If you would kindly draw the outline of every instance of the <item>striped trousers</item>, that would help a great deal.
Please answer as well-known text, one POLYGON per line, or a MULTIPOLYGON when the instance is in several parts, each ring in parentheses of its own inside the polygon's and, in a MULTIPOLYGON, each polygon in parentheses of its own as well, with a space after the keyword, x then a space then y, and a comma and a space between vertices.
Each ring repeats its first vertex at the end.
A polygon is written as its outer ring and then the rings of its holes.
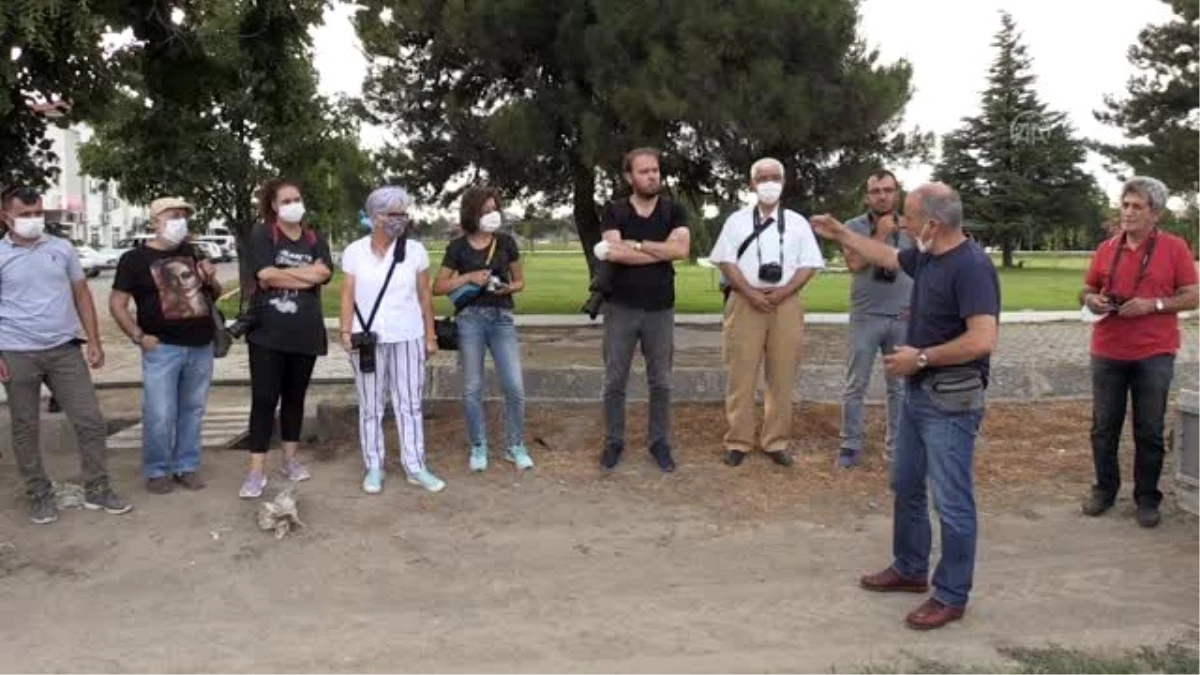
POLYGON ((386 410, 387 394, 390 393, 399 433, 402 463, 407 474, 412 475, 422 471, 425 465, 425 454, 422 409, 422 395, 425 382, 425 345, 423 339, 391 343, 381 343, 376 346, 376 368, 374 373, 364 374, 359 369, 357 352, 351 354, 359 400, 359 435, 364 464, 369 469, 380 469, 384 467, 386 454, 383 424, 386 410))

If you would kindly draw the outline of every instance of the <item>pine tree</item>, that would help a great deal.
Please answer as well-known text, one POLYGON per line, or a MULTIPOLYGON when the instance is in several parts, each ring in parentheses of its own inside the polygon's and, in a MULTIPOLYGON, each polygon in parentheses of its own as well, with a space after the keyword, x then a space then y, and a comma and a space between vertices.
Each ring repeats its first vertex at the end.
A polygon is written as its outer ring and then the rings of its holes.
POLYGON ((1120 172, 1127 167, 1140 174, 1156 176, 1174 190, 1196 194, 1200 180, 1200 117, 1197 113, 1200 93, 1200 0, 1163 0, 1170 4, 1176 16, 1171 22, 1160 26, 1150 26, 1141 31, 1138 43, 1130 48, 1129 60, 1143 72, 1129 79, 1127 99, 1104 98, 1107 110, 1094 113, 1099 121, 1123 128, 1132 143, 1114 145, 1099 145, 1098 149, 1115 162, 1112 168, 1120 172))
POLYGON ((1094 179, 1081 168, 1086 154, 1086 143, 1076 137, 1064 113, 1048 110, 1035 93, 1032 63, 1010 14, 1001 13, 1002 27, 993 43, 997 51, 982 98, 979 115, 963 119, 963 126, 943 137, 942 157, 933 174, 961 194, 967 219, 984 225, 983 239, 1002 248, 1004 267, 1011 267, 1017 245, 1035 246, 1056 229, 1099 224, 1102 215, 1097 207, 1098 188, 1094 179))

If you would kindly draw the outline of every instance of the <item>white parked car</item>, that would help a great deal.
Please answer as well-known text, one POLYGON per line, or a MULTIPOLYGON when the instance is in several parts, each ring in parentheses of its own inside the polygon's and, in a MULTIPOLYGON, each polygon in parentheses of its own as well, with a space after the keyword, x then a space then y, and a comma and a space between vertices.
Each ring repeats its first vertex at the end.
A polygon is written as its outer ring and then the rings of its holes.
POLYGON ((218 257, 214 258, 214 262, 225 262, 235 260, 237 256, 236 241, 234 237, 229 235, 206 235, 192 238, 192 242, 209 242, 215 244, 219 248, 220 254, 218 257))
POLYGON ((118 257, 128 251, 143 245, 148 241, 154 239, 156 235, 150 234, 138 234, 133 237, 125 239, 117 243, 115 249, 118 255, 118 257))
MULTIPOLYGON (((230 259, 218 244, 203 238, 193 238, 188 241, 206 258, 215 263, 230 259)), ((114 252, 118 258, 126 252, 144 245, 156 237, 152 234, 140 234, 133 237, 119 242, 114 252)))
POLYGON ((115 269, 119 261, 122 251, 109 247, 94 248, 98 256, 102 262, 102 269, 115 269))
POLYGON ((201 240, 197 241, 194 240, 190 242, 193 247, 201 253, 204 258, 215 263, 225 261, 224 253, 219 245, 213 242, 201 240))
POLYGON ((93 278, 99 275, 103 268, 104 262, 99 253, 87 245, 76 245, 75 248, 78 255, 86 277, 93 278))

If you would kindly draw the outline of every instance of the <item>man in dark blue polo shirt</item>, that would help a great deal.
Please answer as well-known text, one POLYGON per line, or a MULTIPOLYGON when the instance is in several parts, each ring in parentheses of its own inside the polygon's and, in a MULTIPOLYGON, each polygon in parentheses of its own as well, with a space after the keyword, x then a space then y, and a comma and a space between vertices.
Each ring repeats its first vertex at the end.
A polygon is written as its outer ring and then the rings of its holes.
POLYGON ((816 216, 810 221, 819 235, 835 240, 873 265, 907 273, 913 280, 907 343, 884 357, 887 373, 906 378, 906 389, 893 465, 892 486, 895 495, 893 548, 894 562, 884 571, 862 577, 859 584, 872 591, 927 592, 931 535, 925 481, 931 482, 941 522, 942 557, 933 575, 933 596, 906 617, 906 624, 915 629, 933 629, 962 617, 973 582, 977 527, 973 485, 973 457, 977 433, 983 418, 991 354, 997 338, 1000 306, 999 281, 991 260, 978 244, 964 235, 962 205, 959 195, 942 183, 924 185, 909 195, 905 204, 905 226, 917 247, 901 251, 854 232, 829 216, 816 216))

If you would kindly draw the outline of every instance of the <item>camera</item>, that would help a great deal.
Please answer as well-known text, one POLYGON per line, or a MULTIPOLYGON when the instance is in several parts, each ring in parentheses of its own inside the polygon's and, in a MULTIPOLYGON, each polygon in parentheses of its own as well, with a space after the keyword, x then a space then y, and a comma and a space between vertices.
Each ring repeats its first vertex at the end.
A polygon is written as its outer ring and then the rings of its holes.
POLYGON ((767 263, 761 265, 758 272, 758 276, 759 280, 768 283, 779 283, 783 277, 783 271, 782 266, 778 263, 767 263))
POLYGON ((233 338, 240 339, 253 330, 257 323, 257 318, 250 312, 244 312, 235 319, 227 328, 228 331, 233 338))
POLYGON ((495 293, 499 290, 507 287, 508 285, 507 281, 497 274, 492 274, 489 279, 486 289, 489 292, 495 293))
POLYGON ((1108 314, 1116 314, 1120 311, 1120 307, 1127 302, 1128 299, 1123 297, 1114 295, 1109 297, 1109 302, 1106 310, 1108 314))
POLYGON ((351 347, 358 352, 358 362, 360 373, 369 374, 376 372, 376 352, 377 338, 374 333, 364 332, 351 334, 351 347))
POLYGON ((599 313, 604 300, 612 291, 612 267, 608 262, 596 261, 595 272, 589 287, 590 295, 588 299, 581 308, 581 312, 588 315, 590 319, 595 320, 599 313))
POLYGON ((891 283, 895 282, 897 275, 897 271, 879 267, 873 267, 873 278, 876 280, 887 283, 891 283))

